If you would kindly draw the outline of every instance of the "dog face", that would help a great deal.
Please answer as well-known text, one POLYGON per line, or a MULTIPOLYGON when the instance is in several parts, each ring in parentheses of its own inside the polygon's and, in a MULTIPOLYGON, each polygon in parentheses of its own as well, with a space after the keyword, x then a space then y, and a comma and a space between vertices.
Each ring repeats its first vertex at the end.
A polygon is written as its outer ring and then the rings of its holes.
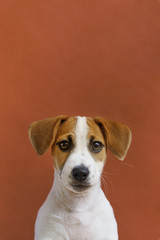
POLYGON ((93 121, 85 117, 78 117, 76 118, 70 118, 65 121, 58 130, 55 142, 52 147, 52 152, 55 166, 59 172, 62 181, 65 186, 71 190, 77 191, 81 191, 85 190, 99 181, 100 177, 106 157, 105 140, 101 131, 97 124, 93 121))
POLYGON ((73 117, 60 116, 58 117, 39 121, 31 124, 29 130, 29 134, 31 142, 38 154, 41 155, 46 152, 49 147, 51 147, 53 159, 54 159, 54 165, 64 186, 68 189, 74 192, 80 192, 85 191, 100 181, 100 177, 106 158, 107 146, 110 150, 118 159, 123 160, 127 152, 131 139, 131 134, 128 127, 119 123, 112 122, 101 118, 73 117))

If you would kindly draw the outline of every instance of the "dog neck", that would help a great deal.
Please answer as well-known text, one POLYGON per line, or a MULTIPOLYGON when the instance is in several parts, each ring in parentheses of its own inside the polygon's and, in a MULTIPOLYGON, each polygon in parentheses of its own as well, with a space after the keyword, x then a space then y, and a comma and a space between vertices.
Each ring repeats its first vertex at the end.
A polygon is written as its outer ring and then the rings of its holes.
POLYGON ((62 182, 60 177, 59 173, 55 170, 53 187, 52 188, 54 199, 57 205, 58 205, 62 208, 63 207, 66 211, 79 212, 83 212, 88 210, 94 206, 98 202, 100 194, 101 189, 100 184, 100 182, 99 182, 90 188, 91 189, 79 193, 73 192, 65 187, 62 182))

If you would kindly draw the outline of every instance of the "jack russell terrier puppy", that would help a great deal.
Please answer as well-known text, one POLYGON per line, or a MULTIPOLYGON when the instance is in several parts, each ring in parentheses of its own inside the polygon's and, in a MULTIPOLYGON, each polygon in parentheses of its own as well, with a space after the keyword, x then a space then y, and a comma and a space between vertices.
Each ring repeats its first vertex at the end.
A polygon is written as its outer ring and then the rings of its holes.
POLYGON ((129 147, 131 140, 131 134, 130 130, 127 126, 101 118, 77 117, 59 116, 31 123, 29 130, 29 136, 32 144, 38 155, 43 155, 50 147, 51 149, 55 170, 53 186, 48 196, 38 213, 35 226, 35 240, 117 240, 118 236, 117 225, 112 208, 109 202, 106 198, 100 186, 100 178, 106 159, 106 152, 107 148, 112 152, 117 159, 123 160, 129 147))

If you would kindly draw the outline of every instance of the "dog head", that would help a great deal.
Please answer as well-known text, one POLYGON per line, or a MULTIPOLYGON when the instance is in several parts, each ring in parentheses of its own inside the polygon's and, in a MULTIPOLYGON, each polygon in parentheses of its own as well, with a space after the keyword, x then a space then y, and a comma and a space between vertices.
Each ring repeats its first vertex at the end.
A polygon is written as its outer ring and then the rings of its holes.
POLYGON ((107 148, 112 152, 117 159, 123 160, 128 150, 131 140, 131 134, 130 130, 127 126, 101 118, 75 117, 60 116, 34 122, 29 126, 29 136, 32 144, 38 155, 42 155, 50 148, 51 148, 54 161, 54 165, 63 184, 66 188, 74 192, 81 192, 86 190, 98 183, 107 157, 106 152, 107 148))

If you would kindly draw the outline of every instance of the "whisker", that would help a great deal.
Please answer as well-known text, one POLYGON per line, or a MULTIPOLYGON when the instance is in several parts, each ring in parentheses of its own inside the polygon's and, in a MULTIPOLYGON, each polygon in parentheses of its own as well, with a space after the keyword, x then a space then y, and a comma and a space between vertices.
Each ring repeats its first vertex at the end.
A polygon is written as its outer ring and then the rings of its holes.
POLYGON ((120 164, 127 166, 131 168, 135 168, 136 167, 132 165, 124 162, 120 162, 120 164))
POLYGON ((119 175, 115 173, 111 173, 104 171, 101 173, 104 175, 114 175, 112 176, 117 175, 119 175))
POLYGON ((101 176, 101 179, 104 186, 104 193, 107 194, 108 192, 108 186, 104 178, 101 176))
POLYGON ((111 181, 107 176, 107 174, 104 175, 102 172, 103 179, 106 178, 106 180, 110 183, 112 191, 113 189, 114 191, 114 187, 111 181))

